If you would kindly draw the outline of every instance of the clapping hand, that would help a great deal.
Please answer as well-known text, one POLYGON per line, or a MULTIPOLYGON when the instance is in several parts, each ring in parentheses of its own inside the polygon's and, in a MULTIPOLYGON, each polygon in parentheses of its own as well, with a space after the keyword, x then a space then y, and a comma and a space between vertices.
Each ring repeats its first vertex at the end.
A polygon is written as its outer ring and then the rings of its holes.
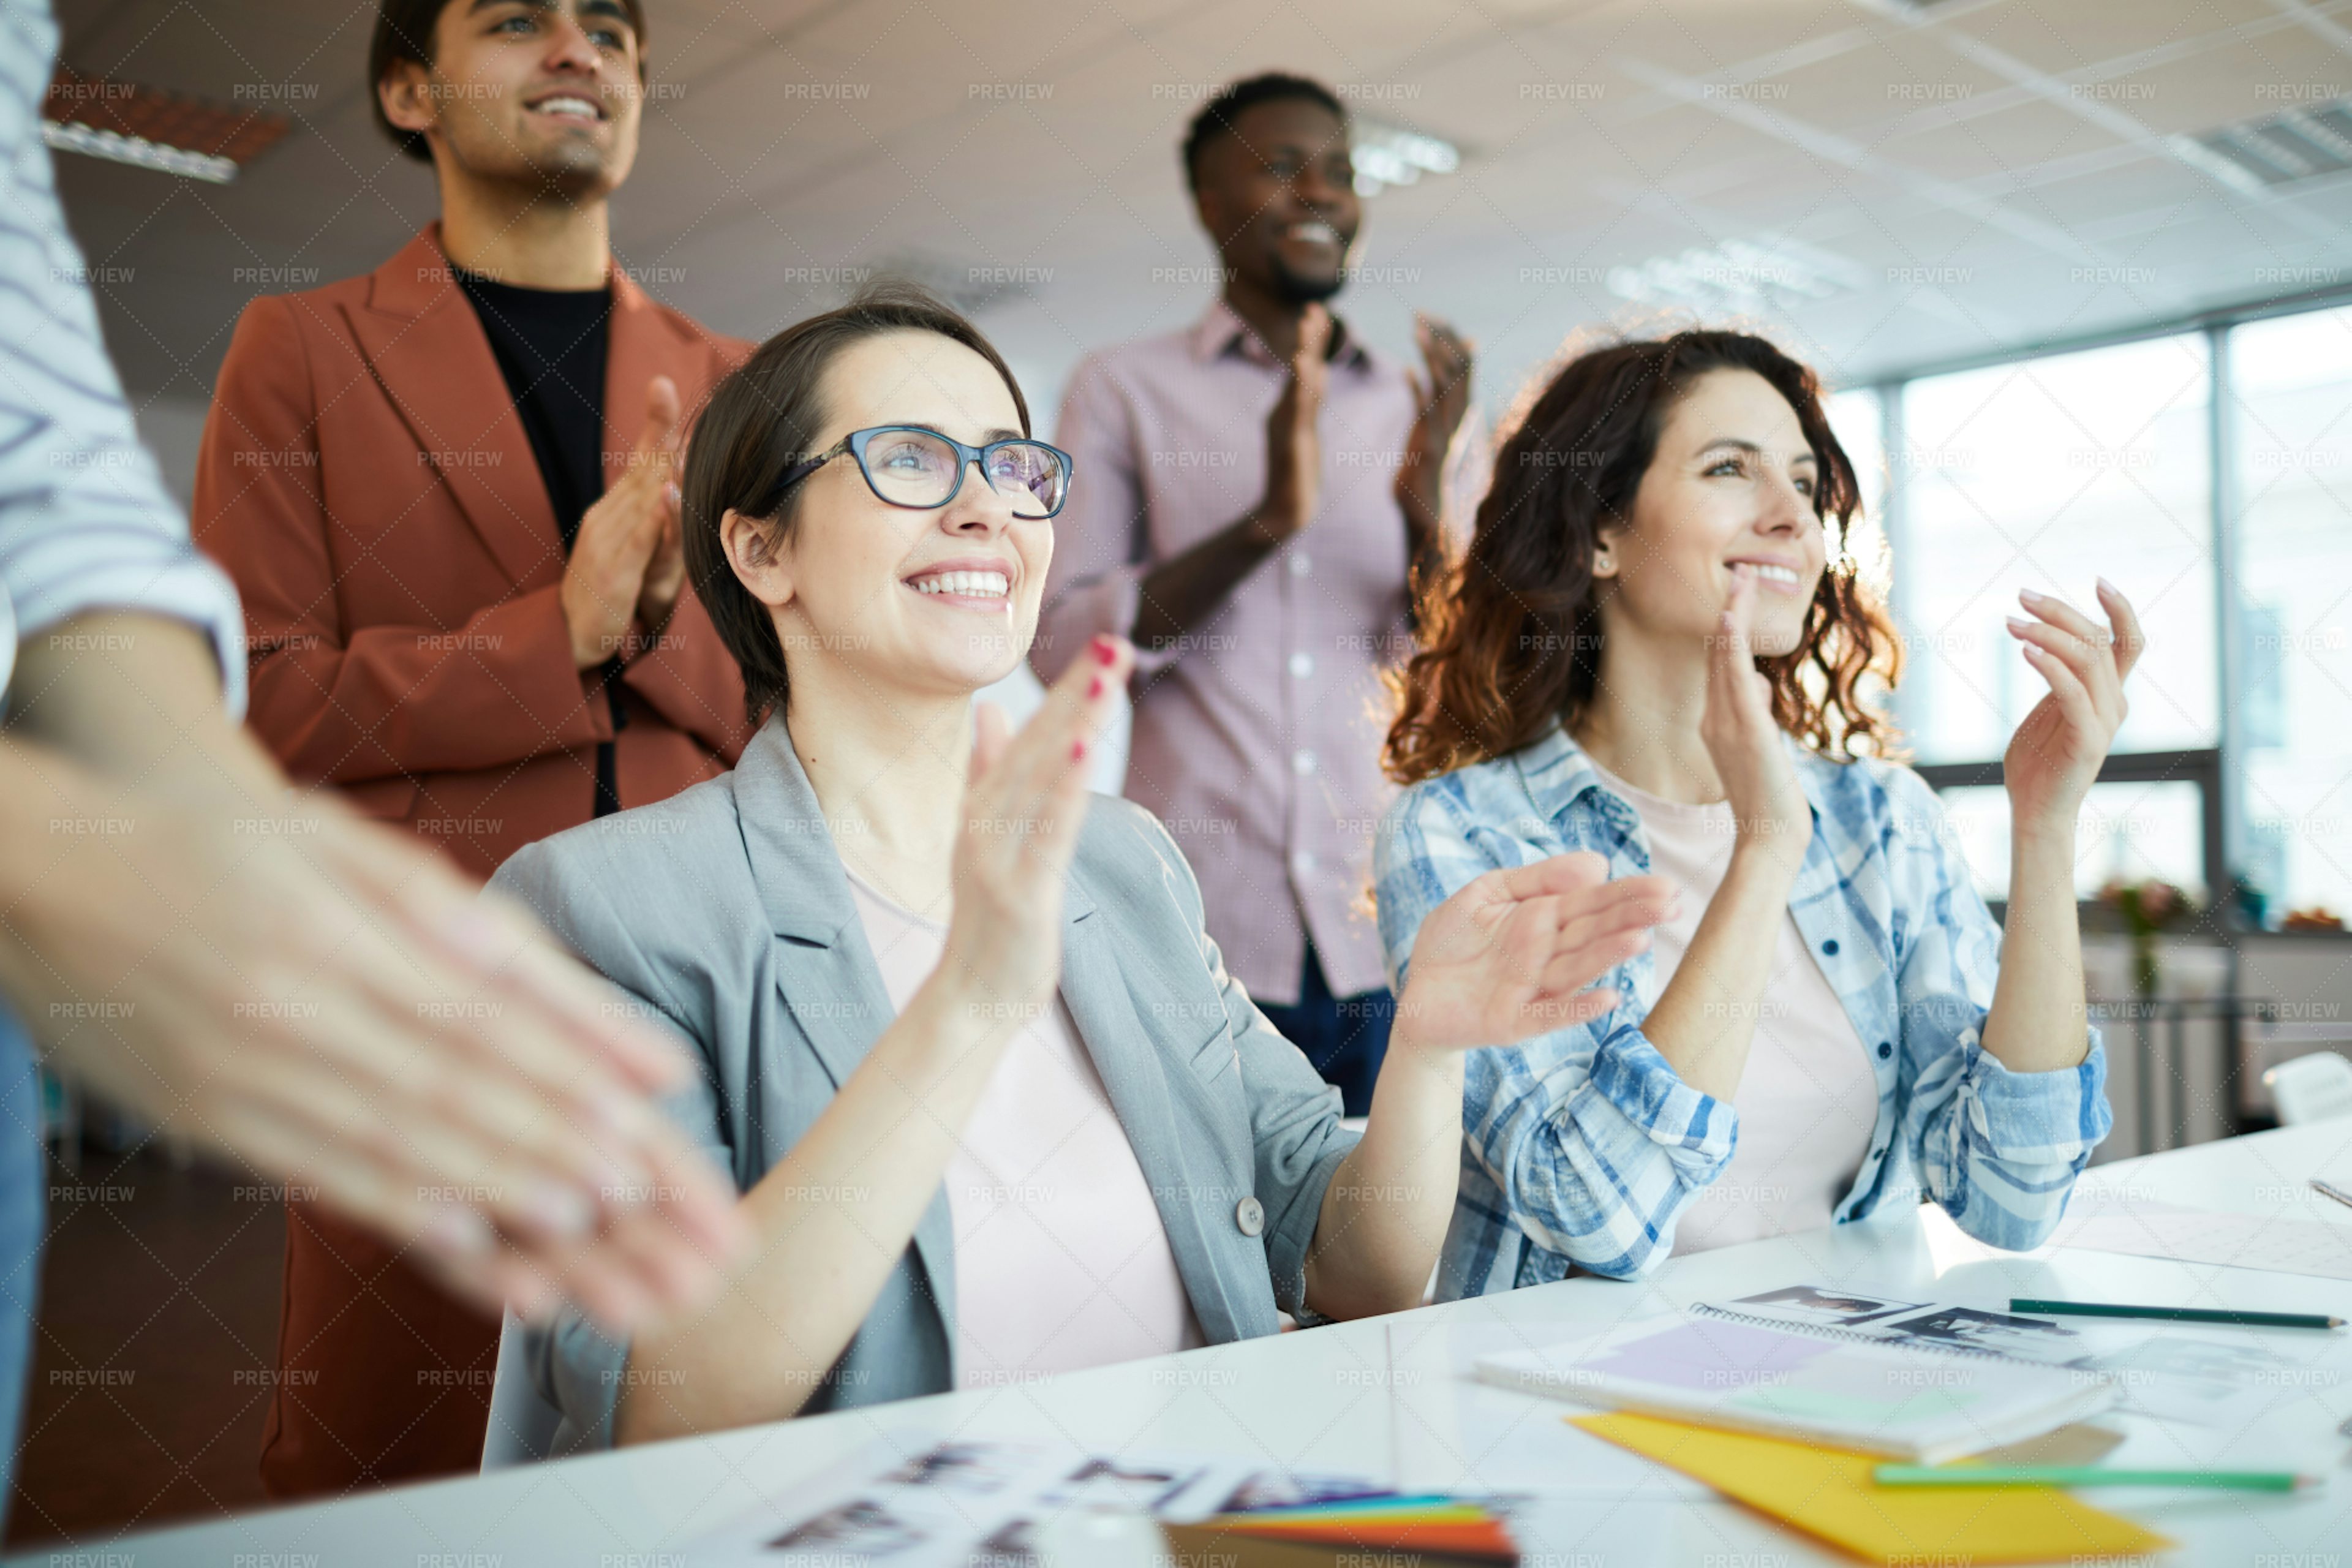
POLYGON ((1318 421, 1328 386, 1328 353, 1332 329, 1331 317, 1320 304, 1309 304, 1303 311, 1288 379, 1267 419, 1266 489, 1257 514, 1259 524, 1278 538, 1289 537, 1308 524, 1318 504, 1321 462, 1318 421))
POLYGON ((1415 937, 1408 983, 1397 1005, 1396 1037, 1428 1048, 1456 1049, 1507 1044, 1589 1021, 1619 1005, 1616 991, 1586 987, 1648 945, 1650 928, 1675 912, 1676 891, 1664 877, 1642 876, 1610 881, 1604 858, 1586 850, 1484 874, 1464 886, 1433 912, 1415 937))
POLYGON ((1735 566, 1733 588, 1708 643, 1710 669, 1699 731, 1735 814, 1736 847, 1764 849, 1792 879, 1811 835, 1811 811, 1787 753, 1783 735, 1772 714, 1770 681, 1755 668, 1752 632, 1758 590, 1753 567, 1735 566))
POLYGON ((582 516, 559 593, 577 666, 590 669, 626 652, 633 617, 657 635, 674 607, 684 575, 679 502, 675 479, 678 457, 680 403, 675 384, 667 376, 655 376, 646 385, 646 416, 626 472, 582 516))
POLYGON ((2145 647, 2145 637, 2133 607, 2121 593, 2101 578, 2096 595, 2110 621, 2104 626, 2059 599, 2027 590, 2019 598, 2034 619, 2011 616, 2006 627, 2023 646, 2024 656, 2051 689, 2021 721, 2004 754, 2004 781, 2011 798, 2013 821, 2021 831, 2072 830, 2085 793, 2095 779, 2128 709, 2122 686, 2145 647))
POLYGON ((654 377, 647 385, 647 412, 632 463, 647 469, 646 484, 658 499, 650 509, 659 526, 635 607, 636 617, 649 635, 658 637, 667 626, 685 580, 681 495, 677 479, 682 464, 682 424, 677 392, 667 377, 654 377))
POLYGON ((961 833, 953 856, 953 906, 942 970, 990 1005, 1017 1007, 1044 1002, 1058 984, 1065 883, 1087 812, 1092 746, 1118 709, 1135 658, 1125 639, 1098 636, 1047 692, 1045 703, 1016 735, 1010 732, 1004 713, 992 703, 981 703, 961 833))
POLYGON ((1401 459, 1397 480, 1397 497, 1410 521, 1417 530, 1434 531, 1441 515, 1441 480, 1445 456, 1469 406, 1475 345, 1443 321, 1416 311, 1415 340, 1424 360, 1425 376, 1407 370, 1416 412, 1401 459))
POLYGON ((542 1316, 568 1296, 614 1333, 706 1298, 745 1240, 730 1185, 647 1099, 688 1081, 694 1068, 666 1034, 633 1018, 619 994, 564 954, 520 910, 488 899, 412 840, 323 799, 171 798, 131 788, 26 746, 42 810, 106 819, 117 832, 61 839, 11 916, 13 942, 0 945, 0 981, 52 1059, 79 1080, 157 1125, 231 1156, 379 1232, 477 1307, 542 1316), (102 998, 104 1021, 82 1022, 102 998))

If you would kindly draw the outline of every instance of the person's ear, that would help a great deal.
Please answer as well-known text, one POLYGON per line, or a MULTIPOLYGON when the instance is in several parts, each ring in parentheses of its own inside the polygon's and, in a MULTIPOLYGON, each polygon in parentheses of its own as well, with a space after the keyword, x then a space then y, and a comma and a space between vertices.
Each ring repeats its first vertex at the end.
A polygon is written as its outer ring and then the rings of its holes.
POLYGON ((1216 147, 1203 149, 1202 168, 1198 183, 1192 187, 1191 193, 1197 220, 1220 255, 1226 243, 1245 220, 1247 215, 1235 215, 1229 210, 1233 205, 1217 183, 1215 176, 1216 147))
POLYGON ((750 518, 731 507, 722 515, 720 530, 722 550, 735 575, 753 598, 772 611, 782 609, 794 599, 793 574, 781 541, 780 522, 750 518))
POLYGON ((1222 248, 1223 231, 1219 227, 1217 208, 1212 194, 1206 187, 1195 187, 1192 193, 1196 219, 1204 232, 1211 237, 1213 244, 1222 248))
POLYGON ((422 63, 411 59, 394 60, 375 87, 386 121, 396 130, 422 134, 436 127, 436 97, 430 89, 429 72, 422 63))
POLYGON ((1597 531, 1591 574, 1597 580, 1616 578, 1622 568, 1622 552, 1616 548, 1618 530, 1606 528, 1597 531))

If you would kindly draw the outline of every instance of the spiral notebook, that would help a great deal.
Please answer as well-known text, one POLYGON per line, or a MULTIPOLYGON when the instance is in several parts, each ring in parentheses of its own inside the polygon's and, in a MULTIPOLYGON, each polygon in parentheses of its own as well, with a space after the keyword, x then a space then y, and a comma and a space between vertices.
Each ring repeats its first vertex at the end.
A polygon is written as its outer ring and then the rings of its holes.
POLYGON ((1844 1343, 1863 1343, 1937 1353, 1990 1358, 2039 1366, 2090 1366, 2095 1356, 2116 1346, 2116 1335, 2053 1321, 1980 1309, 1906 1301, 1844 1289, 1800 1285, 1764 1292, 1726 1304, 1697 1303, 1690 1310, 1709 1318, 1844 1343))
MULTIPOLYGON (((1475 1364, 1480 1381, 1598 1408, 1625 1411, 1936 1464, 2036 1436, 2104 1410, 2116 1402, 2116 1387, 2105 1377, 2053 1376, 2048 1363, 2005 1354, 1996 1343, 1969 1342, 1970 1334, 1989 1339, 1992 1326, 1950 1321, 1951 1309, 1934 1310, 1944 1320, 1918 1330, 1923 1344, 1866 1332, 1864 1321, 1786 1321, 1789 1310, 1862 1318, 1864 1302, 1816 1290, 1809 1302, 1782 1292, 1712 1308, 1662 1327, 1653 1323, 1559 1345, 1483 1357, 1475 1364)), ((1882 1302, 1885 1312, 1918 1316, 1918 1303, 1882 1302)))

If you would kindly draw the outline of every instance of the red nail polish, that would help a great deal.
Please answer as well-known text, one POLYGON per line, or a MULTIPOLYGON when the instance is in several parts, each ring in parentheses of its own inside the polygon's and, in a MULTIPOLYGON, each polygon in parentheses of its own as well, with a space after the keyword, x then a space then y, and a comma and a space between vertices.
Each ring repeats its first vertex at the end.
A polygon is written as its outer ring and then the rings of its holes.
POLYGON ((1116 647, 1109 638, 1097 636, 1093 642, 1094 650, 1099 663, 1108 668, 1115 663, 1117 656, 1116 647))
POLYGON ((1081 761, 1085 758, 1087 752, 1086 743, 1082 741, 1073 742, 1071 756, 1074 762, 1081 761))
POLYGON ((1087 693, 1088 698, 1098 697, 1102 693, 1104 687, 1103 679, 1099 675, 1091 679, 1087 693))

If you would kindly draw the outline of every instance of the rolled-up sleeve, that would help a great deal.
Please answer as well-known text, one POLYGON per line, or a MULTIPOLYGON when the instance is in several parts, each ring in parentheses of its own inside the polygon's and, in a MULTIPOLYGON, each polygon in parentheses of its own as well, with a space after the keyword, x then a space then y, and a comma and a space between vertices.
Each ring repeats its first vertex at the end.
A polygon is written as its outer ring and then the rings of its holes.
MULTIPOLYGON (((1640 970, 1630 964, 1604 979, 1625 1000, 1603 1017, 1511 1046, 1473 1051, 1465 1061, 1465 1150, 1502 1195, 1507 1221, 1537 1245, 1595 1273, 1631 1279, 1656 1267, 1671 1251, 1675 1223, 1697 1192, 1720 1175, 1737 1143, 1737 1116, 1733 1107, 1685 1083, 1641 1031, 1640 970)), ((1417 930, 1440 902, 1480 874, 1541 857, 1490 827, 1476 828, 1448 779, 1409 789, 1391 809, 1375 842, 1375 872, 1380 923, 1392 989, 1402 994, 1417 930)))
MULTIPOLYGON (((1148 502, 1138 470, 1132 412, 1104 360, 1090 356, 1075 371, 1058 418, 1055 438, 1075 460, 1070 497, 1055 525, 1055 550, 1031 663, 1041 679, 1050 684, 1096 635, 1130 636, 1139 613, 1143 578, 1155 563, 1149 557, 1148 502)), ((1177 656, 1174 649, 1157 652, 1138 647, 1138 679, 1150 677, 1177 656)))
POLYGON ((2074 1067, 2037 1073, 2014 1073, 1983 1048, 1982 1035, 1997 981, 2001 936, 1953 842, 1938 799, 1915 773, 1895 768, 1888 779, 1897 820, 1916 826, 1903 836, 1896 855, 1899 905, 1911 913, 1908 944, 1898 959, 1897 987, 1905 1068, 1914 1079, 1908 1116, 1927 1190, 1965 1232, 1992 1246, 2021 1250, 2039 1245, 2056 1226, 2077 1175, 2113 1125, 2105 1089, 2106 1064, 2100 1031, 2085 1020, 2087 1055, 2074 1067))
MULTIPOLYGON (((187 622, 213 644, 229 712, 243 714, 246 676, 241 612, 228 578, 193 549, 184 515, 164 489, 153 460, 142 447, 101 336, 83 259, 65 226, 37 111, 55 51, 56 31, 46 5, 0 6, 0 591, 11 603, 19 639, 92 611, 128 609, 187 622)), ((5 698, 6 658, 0 656, 0 698, 5 698)))

